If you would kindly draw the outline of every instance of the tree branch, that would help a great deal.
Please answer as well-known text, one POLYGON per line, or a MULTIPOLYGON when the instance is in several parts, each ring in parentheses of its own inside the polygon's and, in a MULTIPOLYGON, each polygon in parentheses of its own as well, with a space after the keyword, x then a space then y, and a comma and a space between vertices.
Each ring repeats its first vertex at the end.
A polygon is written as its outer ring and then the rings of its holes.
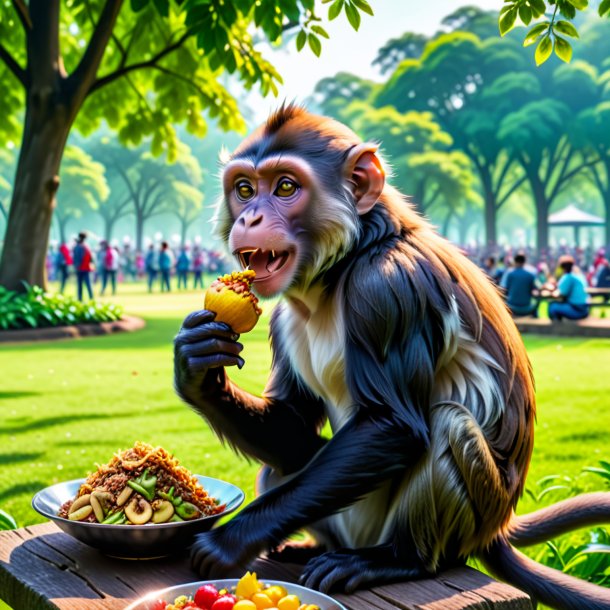
POLYGON ((0 42, 0 60, 2 60, 7 67, 25 88, 27 87, 27 79, 26 72, 17 62, 4 46, 0 42))
POLYGON ((154 68, 159 61, 180 47, 191 36, 190 32, 186 32, 176 41, 159 52, 150 59, 146 61, 137 62, 133 64, 120 67, 112 72, 95 80, 91 85, 88 92, 89 94, 109 84, 131 72, 146 68, 154 68))
POLYGON ((23 26, 23 27, 27 34, 32 28, 32 22, 29 10, 23 0, 12 0, 13 6, 23 26))
POLYGON ((499 210, 515 191, 527 180, 527 176, 523 176, 513 184, 513 185, 503 197, 497 201, 496 205, 496 209, 499 210))
POLYGON ((72 94, 72 105, 78 108, 90 92, 105 51, 113 32, 118 15, 124 0, 107 0, 103 8, 86 50, 77 67, 68 79, 68 87, 72 94))
POLYGON ((492 186, 492 190, 495 200, 498 197, 503 184, 509 169, 515 159, 512 155, 507 158, 503 168, 501 169, 500 174, 496 182, 495 186, 492 186))

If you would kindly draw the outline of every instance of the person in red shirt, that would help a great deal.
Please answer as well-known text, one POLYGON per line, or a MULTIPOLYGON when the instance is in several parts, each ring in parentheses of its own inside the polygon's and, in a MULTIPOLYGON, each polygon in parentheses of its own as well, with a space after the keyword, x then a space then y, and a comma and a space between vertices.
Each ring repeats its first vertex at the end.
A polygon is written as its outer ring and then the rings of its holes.
POLYGON ((69 268, 73 263, 72 255, 69 246, 64 242, 62 242, 56 255, 56 270, 57 276, 60 282, 60 293, 63 293, 69 274, 69 268))
POLYGON ((94 298, 91 283, 90 274, 93 269, 91 252, 85 241, 87 237, 87 232, 81 232, 78 236, 77 243, 74 249, 73 254, 74 268, 75 266, 77 277, 77 292, 78 300, 82 301, 83 284, 88 292, 90 301, 94 298))

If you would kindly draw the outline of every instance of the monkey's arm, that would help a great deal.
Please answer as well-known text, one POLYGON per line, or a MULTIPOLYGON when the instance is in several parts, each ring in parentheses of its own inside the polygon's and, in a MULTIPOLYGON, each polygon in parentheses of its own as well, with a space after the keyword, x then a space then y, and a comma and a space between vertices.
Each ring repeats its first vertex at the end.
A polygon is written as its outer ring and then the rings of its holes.
POLYGON ((404 472, 418 461, 428 445, 428 429, 422 402, 429 399, 437 355, 435 346, 442 342, 437 334, 435 317, 418 305, 403 301, 403 297, 417 299, 410 286, 400 274, 395 278, 369 277, 359 288, 358 300, 348 298, 346 309, 346 376, 355 405, 352 417, 302 471, 289 481, 258 498, 236 517, 223 527, 198 537, 193 549, 194 567, 204 576, 230 573, 235 566, 243 564, 263 550, 277 544, 295 530, 332 514, 351 504, 397 473, 404 472), (397 302, 397 290, 401 295, 397 302))
POLYGON ((188 316, 175 340, 175 387, 178 394, 208 421, 217 434, 239 451, 268 464, 283 475, 301 469, 326 442, 318 435, 325 415, 322 402, 297 384, 283 355, 281 345, 275 345, 272 373, 263 398, 249 394, 233 384, 226 374, 224 367, 234 365, 243 366, 244 362, 239 355, 243 346, 236 341, 237 337, 226 324, 214 322, 214 313, 201 310, 188 316))

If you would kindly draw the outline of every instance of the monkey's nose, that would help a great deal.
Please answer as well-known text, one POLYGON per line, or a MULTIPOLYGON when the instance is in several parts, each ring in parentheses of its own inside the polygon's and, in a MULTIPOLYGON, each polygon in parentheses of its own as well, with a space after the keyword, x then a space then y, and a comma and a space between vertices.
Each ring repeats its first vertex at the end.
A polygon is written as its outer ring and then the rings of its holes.
POLYGON ((254 227, 258 225, 262 222, 263 218, 263 213, 253 213, 251 214, 247 214, 240 217, 239 222, 242 225, 246 228, 250 228, 254 227))

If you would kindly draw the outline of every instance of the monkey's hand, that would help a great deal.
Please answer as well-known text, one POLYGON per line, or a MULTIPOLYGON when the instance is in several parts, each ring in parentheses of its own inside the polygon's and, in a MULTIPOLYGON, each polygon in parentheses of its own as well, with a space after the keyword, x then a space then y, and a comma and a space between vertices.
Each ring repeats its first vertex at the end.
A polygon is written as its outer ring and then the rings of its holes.
POLYGON ((238 577, 246 571, 249 564, 266 548, 264 543, 260 542, 240 527, 239 518, 235 517, 231 522, 207 532, 197 535, 196 540, 191 549, 191 560, 193 569, 204 579, 209 579, 227 577, 238 577))
POLYGON ((215 313, 205 310, 191 313, 184 321, 182 327, 174 341, 175 388, 179 395, 195 405, 225 384, 224 367, 235 365, 241 368, 245 362, 239 355, 243 347, 237 340, 238 336, 227 324, 214 321, 215 313))

